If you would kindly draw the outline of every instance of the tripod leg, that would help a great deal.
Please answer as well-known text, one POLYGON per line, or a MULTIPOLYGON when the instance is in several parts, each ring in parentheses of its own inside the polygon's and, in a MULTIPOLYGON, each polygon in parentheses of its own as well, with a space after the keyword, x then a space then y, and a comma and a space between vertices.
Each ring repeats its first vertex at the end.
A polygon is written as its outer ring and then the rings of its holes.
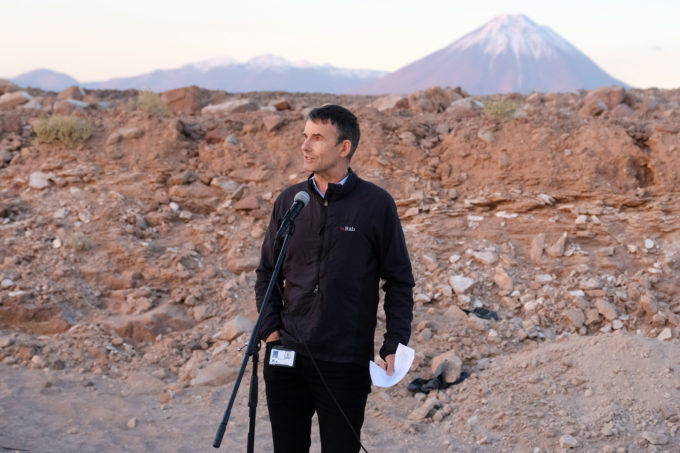
POLYGON ((258 399, 258 367, 260 343, 258 341, 252 356, 253 370, 251 378, 249 398, 249 427, 247 449, 247 453, 254 453, 255 421, 256 423, 256 414, 258 399))

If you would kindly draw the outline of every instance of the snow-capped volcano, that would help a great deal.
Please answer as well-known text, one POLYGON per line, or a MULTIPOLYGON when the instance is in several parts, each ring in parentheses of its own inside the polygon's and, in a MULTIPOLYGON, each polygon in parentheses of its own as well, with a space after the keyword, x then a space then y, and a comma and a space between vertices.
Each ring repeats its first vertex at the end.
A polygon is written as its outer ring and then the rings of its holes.
POLYGON ((185 86, 194 85, 209 89, 220 89, 235 92, 266 90, 271 91, 314 92, 344 93, 351 90, 385 74, 384 71, 339 68, 328 65, 319 65, 304 61, 291 62, 284 58, 270 54, 255 57, 243 63, 229 57, 219 57, 187 64, 175 69, 156 70, 152 72, 131 77, 111 79, 101 82, 83 83, 84 88, 92 88, 127 89, 131 88, 161 91, 185 86))
POLYGON ((607 74, 583 53, 547 26, 540 26, 524 15, 501 15, 479 28, 467 34, 450 45, 364 86, 359 92, 377 94, 393 92, 406 93, 434 86, 460 86, 472 94, 488 94, 512 92, 526 93, 532 91, 555 92, 589 89, 604 85, 626 85, 607 74))

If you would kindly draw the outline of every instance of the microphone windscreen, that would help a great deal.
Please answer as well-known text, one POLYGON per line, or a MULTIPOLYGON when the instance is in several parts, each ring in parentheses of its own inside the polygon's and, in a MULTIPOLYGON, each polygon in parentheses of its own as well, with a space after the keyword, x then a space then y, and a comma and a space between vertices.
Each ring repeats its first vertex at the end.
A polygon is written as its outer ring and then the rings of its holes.
POLYGON ((300 202, 305 206, 307 205, 310 200, 310 196, 306 191, 301 191, 296 194, 294 198, 294 202, 300 202))

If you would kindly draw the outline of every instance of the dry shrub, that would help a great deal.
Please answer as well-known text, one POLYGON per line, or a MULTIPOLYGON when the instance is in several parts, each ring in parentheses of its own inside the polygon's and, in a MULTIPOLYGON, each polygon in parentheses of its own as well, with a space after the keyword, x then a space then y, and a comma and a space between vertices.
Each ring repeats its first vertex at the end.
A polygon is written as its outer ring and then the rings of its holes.
POLYGON ((43 143, 58 144, 71 148, 81 142, 85 141, 92 135, 93 125, 89 119, 72 116, 57 116, 39 119, 33 122, 33 127, 39 141, 43 143))
POLYGON ((484 112, 487 118, 495 120, 504 120, 510 118, 520 106, 520 101, 516 99, 511 99, 499 97, 500 98, 492 98, 484 102, 484 112))
POLYGON ((82 232, 75 232, 70 236, 69 241, 69 245, 74 249, 78 251, 85 251, 94 248, 95 244, 94 239, 90 236, 82 232))
POLYGON ((151 91, 141 91, 138 96, 135 106, 138 110, 139 109, 146 111, 150 113, 161 115, 168 115, 169 111, 167 107, 159 94, 151 91))

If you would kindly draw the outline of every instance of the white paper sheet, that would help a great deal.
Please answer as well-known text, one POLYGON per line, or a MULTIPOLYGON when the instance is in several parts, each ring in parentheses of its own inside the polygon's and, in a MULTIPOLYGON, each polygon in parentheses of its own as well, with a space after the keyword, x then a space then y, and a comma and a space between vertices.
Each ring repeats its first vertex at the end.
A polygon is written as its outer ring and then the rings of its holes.
POLYGON ((380 387, 389 387, 394 385, 404 378, 413 363, 415 352, 412 348, 399 344, 395 356, 395 373, 391 376, 387 375, 386 371, 374 362, 370 360, 369 369, 371 378, 374 385, 380 387))

